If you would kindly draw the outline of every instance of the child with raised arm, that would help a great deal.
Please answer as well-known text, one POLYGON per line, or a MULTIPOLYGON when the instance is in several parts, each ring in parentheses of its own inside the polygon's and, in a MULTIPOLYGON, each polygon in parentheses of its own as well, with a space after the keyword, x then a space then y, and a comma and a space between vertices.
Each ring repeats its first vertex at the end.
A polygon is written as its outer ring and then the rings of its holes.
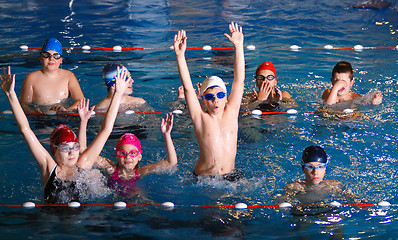
POLYGON ((173 116, 171 113, 166 115, 166 118, 162 120, 160 128, 165 141, 167 153, 166 159, 153 164, 149 164, 140 167, 139 164, 142 158, 142 152, 140 140, 132 133, 126 133, 122 136, 121 136, 116 144, 115 150, 117 163, 114 162, 109 159, 103 157, 99 157, 96 162, 96 165, 105 170, 108 175, 108 186, 116 191, 121 195, 126 196, 130 196, 136 192, 135 183, 142 177, 147 174, 154 172, 160 172, 177 165, 177 156, 171 136, 171 132, 173 124, 173 116))
POLYGON ((76 180, 82 175, 89 174, 85 170, 90 169, 98 157, 103 147, 112 131, 122 96, 129 83, 125 81, 127 75, 126 71, 119 69, 116 79, 116 90, 109 109, 104 118, 100 130, 90 146, 79 155, 80 146, 77 138, 74 132, 65 125, 59 125, 52 133, 50 139, 50 150, 54 157, 44 148, 30 127, 27 119, 18 99, 14 89, 15 83, 15 74, 11 76, 11 70, 8 66, 8 74, 3 67, 3 77, 0 73, 1 83, 1 87, 7 96, 14 116, 28 146, 39 166, 44 190, 44 199, 46 203, 63 203, 73 201, 80 201, 85 194, 90 190, 87 185, 76 180))
POLYGON ((185 96, 188 108, 194 127, 196 137, 198 141, 200 153, 199 159, 194 170, 194 175, 221 176, 228 180, 234 180, 240 178, 240 176, 235 168, 235 160, 237 148, 238 116, 244 88, 245 70, 242 27, 235 23, 230 23, 229 28, 231 35, 223 34, 233 43, 235 51, 234 72, 234 78, 230 95, 227 101, 227 89, 222 79, 216 76, 209 77, 204 80, 200 89, 200 93, 202 97, 204 105, 206 109, 202 108, 194 89, 186 62, 185 55, 187 44, 186 32, 182 29, 174 36, 174 50, 176 55, 179 73, 181 81, 184 87, 185 96))
MULTIPOLYGON (((323 93, 322 98, 326 104, 331 105, 346 101, 350 101, 357 100, 361 98, 360 94, 352 92, 351 89, 354 83, 353 75, 353 71, 352 67, 350 63, 346 61, 341 61, 336 64, 334 68, 333 68, 331 81, 332 83, 332 89, 326 89, 323 93)), ((382 93, 379 91, 374 92, 369 104, 365 102, 358 102, 359 104, 364 105, 377 105, 381 104, 382 100, 382 93)))
POLYGON ((40 54, 40 61, 42 64, 42 69, 33 72, 27 75, 22 85, 20 97, 21 104, 25 112, 43 112, 47 107, 49 110, 60 111, 68 111, 75 110, 80 100, 84 98, 83 94, 78 81, 74 74, 70 71, 59 68, 63 61, 62 54, 62 45, 56 38, 51 38, 44 41, 40 54), (70 95, 74 102, 71 106, 67 107, 63 103, 70 95), (34 109, 32 108, 32 104, 40 106, 34 109))

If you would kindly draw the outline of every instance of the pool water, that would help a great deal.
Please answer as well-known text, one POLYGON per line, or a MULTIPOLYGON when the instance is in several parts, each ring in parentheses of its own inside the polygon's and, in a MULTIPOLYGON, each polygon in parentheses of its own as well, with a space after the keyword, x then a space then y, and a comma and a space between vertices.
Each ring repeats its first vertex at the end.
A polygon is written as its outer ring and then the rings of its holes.
MULTIPOLYGON (((7 204, 21 204, 28 201, 43 203, 41 180, 39 170, 11 115, 0 114, 0 219, 1 239, 21 239, 25 238, 84 239, 94 237, 101 239, 188 239, 234 238, 255 239, 325 239, 330 238, 343 239, 393 239, 398 228, 397 219, 397 133, 398 51, 393 48, 364 49, 360 52, 349 49, 322 49, 328 44, 338 47, 393 47, 397 45, 398 17, 398 6, 395 0, 389 8, 382 10, 352 8, 353 1, 304 0, 300 1, 238 1, 164 1, 160 0, 138 1, 40 1, 2 1, 0 17, 0 67, 11 65, 16 77, 16 91, 19 95, 22 82, 27 73, 41 68, 37 50, 21 51, 18 46, 40 47, 43 41, 50 37, 57 37, 65 47, 81 47, 85 45, 102 48, 118 46, 145 49, 117 52, 101 49, 91 49, 88 53, 79 49, 65 50, 63 68, 73 71, 78 78, 85 97, 95 104, 107 95, 101 73, 103 66, 110 61, 120 62, 129 69, 134 79, 134 96, 144 98, 158 114, 118 115, 115 130, 101 154, 114 160, 113 149, 119 135, 130 130, 140 137, 144 151, 142 164, 155 163, 167 155, 159 128, 161 117, 172 110, 170 104, 177 96, 177 89, 180 85, 174 53, 170 48, 175 33, 181 28, 187 31, 189 47, 201 48, 207 44, 213 47, 231 47, 229 42, 222 34, 228 32, 228 23, 234 21, 244 26, 245 46, 254 45, 256 50, 245 49, 246 70, 245 93, 251 92, 255 84, 253 75, 259 63, 268 60, 276 65, 279 89, 288 91, 298 103, 297 115, 280 114, 259 116, 241 113, 236 167, 245 173, 244 180, 232 183, 211 179, 193 179, 192 172, 199 154, 191 122, 187 113, 176 115, 172 134, 178 157, 178 167, 165 173, 148 175, 138 182, 140 196, 128 199, 108 194, 88 201, 89 204, 112 204, 118 200, 138 205, 119 210, 112 207, 90 206, 74 209, 58 207, 28 209, 3 206, 7 204), (302 150, 312 144, 323 145, 330 159, 326 178, 340 181, 359 198, 375 204, 384 200, 393 204, 390 208, 345 206, 325 214, 295 215, 293 211, 263 206, 276 204, 285 184, 304 178, 300 165, 302 150), (362 117, 341 119, 311 112, 322 108, 321 93, 330 86, 331 68, 340 60, 350 61, 355 69, 353 91, 364 95, 370 91, 379 90, 383 92, 383 103, 379 106, 364 106, 356 110, 362 117), (237 202, 260 207, 241 210, 221 206, 234 206, 237 202), (165 209, 156 205, 169 201, 175 204, 175 209, 165 209), (303 47, 297 51, 290 50, 291 44, 303 47)), ((193 82, 201 82, 206 76, 217 75, 223 78, 230 90, 233 78, 233 51, 214 49, 210 51, 187 50, 187 60, 193 82)), ((53 128, 60 123, 66 123, 77 131, 79 119, 73 116, 28 116, 32 127, 47 149, 49 136, 53 128)), ((89 141, 93 139, 101 121, 101 116, 95 116, 89 123, 88 135, 89 141)), ((9 110, 9 104, 3 93, 0 99, 0 111, 9 110)))

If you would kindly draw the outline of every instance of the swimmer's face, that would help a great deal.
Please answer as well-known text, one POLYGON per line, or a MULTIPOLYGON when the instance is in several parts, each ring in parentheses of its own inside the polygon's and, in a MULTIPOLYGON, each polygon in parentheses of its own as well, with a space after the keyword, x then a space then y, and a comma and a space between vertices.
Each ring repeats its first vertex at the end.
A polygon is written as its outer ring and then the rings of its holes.
MULTIPOLYGON (((307 168, 303 167, 303 171, 306 177, 306 183, 310 185, 316 185, 322 182, 326 172, 326 168, 319 169, 321 168, 315 169, 315 168, 311 170, 307 168)), ((324 163, 314 162, 308 162, 308 164, 310 164, 314 166, 314 167, 318 167, 318 166, 323 164, 324 163)))
POLYGON ((270 87, 273 88, 277 85, 277 77, 276 79, 275 75, 271 70, 260 70, 257 75, 261 75, 265 77, 265 79, 263 80, 257 80, 256 78, 256 86, 260 89, 261 86, 264 81, 267 81, 270 87), (268 80, 267 77, 270 75, 274 77, 275 77, 272 81, 268 80))
POLYGON ((123 167, 127 169, 134 169, 138 163, 142 158, 142 156, 137 147, 133 145, 129 144, 123 144, 116 152, 121 151, 122 154, 116 153, 116 158, 119 164, 119 166, 123 167), (138 153, 138 154, 135 153, 139 152, 138 153), (126 156, 121 156, 124 155, 126 156))
POLYGON ((56 51, 49 50, 45 52, 48 52, 51 56, 48 58, 44 58, 42 55, 40 58, 41 64, 42 62, 43 67, 47 68, 51 70, 59 68, 63 61, 62 57, 58 59, 56 59, 51 55, 58 54, 56 51))
POLYGON ((350 73, 348 72, 344 73, 335 73, 335 75, 331 80, 333 87, 336 87, 338 91, 337 94, 339 96, 344 96, 350 93, 352 87, 354 83, 354 80, 350 78, 350 73))
POLYGON ((79 156, 80 145, 78 143, 74 142, 71 142, 67 143, 59 144, 56 149, 55 154, 55 158, 57 163, 62 166, 75 166, 78 158, 79 156))
POLYGON ((126 96, 127 95, 132 94, 133 90, 133 86, 132 86, 134 81, 131 76, 130 72, 127 70, 128 81, 127 79, 126 82, 127 80, 129 84, 125 91, 126 96))
POLYGON ((213 94, 214 96, 215 97, 211 100, 202 99, 203 103, 205 104, 206 108, 209 113, 219 113, 223 111, 227 102, 227 96, 224 96, 224 97, 220 99, 217 97, 217 93, 221 92, 225 93, 225 91, 220 87, 214 87, 206 90, 203 94, 204 97, 207 94, 213 94))

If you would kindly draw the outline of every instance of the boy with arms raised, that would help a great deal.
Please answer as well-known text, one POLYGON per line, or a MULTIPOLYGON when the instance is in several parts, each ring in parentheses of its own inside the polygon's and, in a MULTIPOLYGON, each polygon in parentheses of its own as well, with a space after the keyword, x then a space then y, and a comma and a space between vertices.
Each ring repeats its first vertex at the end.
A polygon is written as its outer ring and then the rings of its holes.
POLYGON ((194 170, 195 175, 199 175, 216 176, 220 175, 227 180, 234 180, 240 178, 235 169, 235 160, 237 148, 238 116, 244 88, 245 69, 242 28, 235 23, 231 23, 229 27, 231 35, 224 34, 234 45, 235 52, 234 69, 234 80, 232 86, 231 93, 227 100, 227 91, 224 82, 218 77, 214 76, 206 78, 202 84, 200 91, 205 109, 202 108, 194 89, 185 58, 185 52, 187 44, 187 38, 184 30, 180 30, 174 38, 174 48, 177 60, 179 73, 181 81, 184 87, 185 96, 189 112, 194 125, 195 133, 200 149, 200 156, 194 170))

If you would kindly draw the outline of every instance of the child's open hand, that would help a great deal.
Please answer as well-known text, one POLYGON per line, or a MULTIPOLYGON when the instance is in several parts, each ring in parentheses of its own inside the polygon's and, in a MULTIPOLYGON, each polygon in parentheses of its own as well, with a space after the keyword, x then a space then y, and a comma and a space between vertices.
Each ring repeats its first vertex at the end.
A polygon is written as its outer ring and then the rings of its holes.
POLYGON ((124 68, 120 69, 119 65, 117 68, 117 74, 115 78, 115 91, 118 93, 124 94, 125 90, 132 84, 132 78, 127 76, 128 72, 127 69, 124 68), (128 77, 128 79, 126 82, 126 78, 128 77))
POLYGON ((15 74, 11 74, 11 69, 9 65, 8 68, 7 74, 5 69, 3 66, 3 75, 0 74, 1 83, 1 87, 6 94, 7 95, 9 95, 13 90, 14 92, 15 82, 15 74))
POLYGON ((237 24, 237 23, 232 22, 229 24, 229 28, 231 35, 229 35, 225 33, 224 35, 233 43, 235 47, 238 45, 243 45, 244 35, 243 37, 242 27, 237 24))
POLYGON ((86 100, 84 97, 83 99, 81 99, 77 107, 79 116, 81 120, 82 121, 87 122, 92 115, 94 111, 95 106, 91 106, 93 107, 89 108, 89 99, 86 100))
POLYGON ((161 131, 163 135, 170 134, 171 134, 171 132, 173 125, 173 117, 172 113, 168 113, 170 114, 166 114, 166 118, 164 120, 162 117, 161 127, 161 131))
POLYGON ((180 30, 174 37, 174 41, 173 45, 176 56, 183 54, 184 54, 187 46, 187 40, 186 33, 184 30, 180 30))
POLYGON ((260 87, 258 92, 254 91, 256 90, 254 88, 253 90, 257 97, 257 100, 262 101, 264 101, 268 99, 270 92, 271 94, 272 88, 269 83, 269 81, 263 81, 260 87))

